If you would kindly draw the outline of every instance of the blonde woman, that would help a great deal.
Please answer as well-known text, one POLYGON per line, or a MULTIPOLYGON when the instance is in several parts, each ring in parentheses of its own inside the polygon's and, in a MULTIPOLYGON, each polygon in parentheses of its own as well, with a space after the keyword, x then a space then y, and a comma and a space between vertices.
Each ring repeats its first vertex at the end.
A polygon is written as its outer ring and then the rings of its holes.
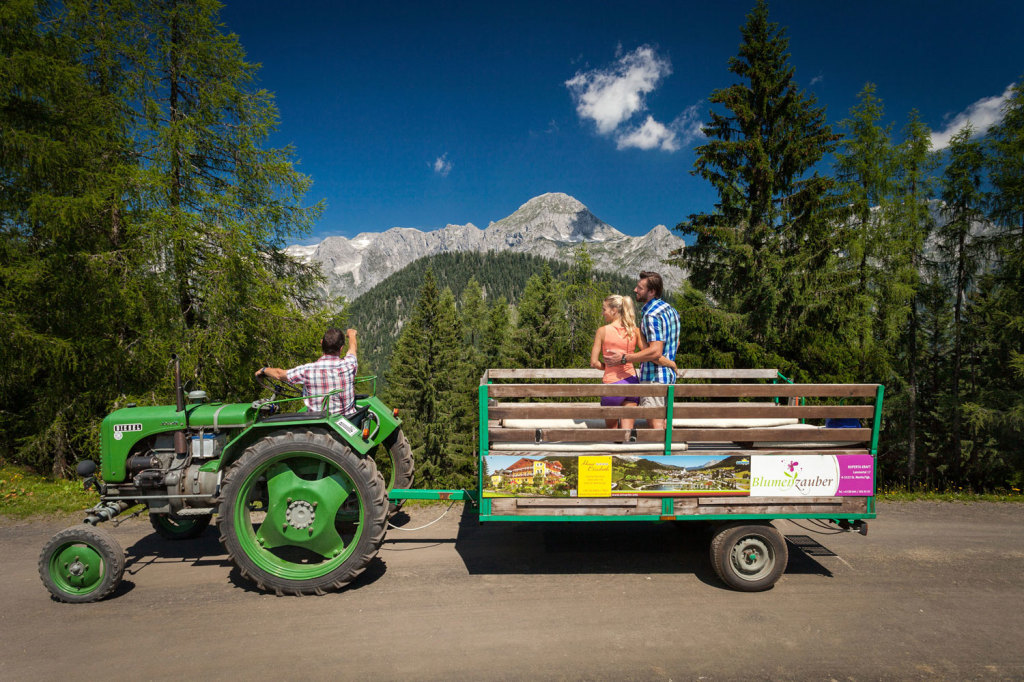
MULTIPOLYGON (((620 355, 646 349, 648 344, 637 328, 635 308, 631 297, 618 295, 609 295, 602 303, 602 314, 606 324, 598 328, 592 348, 590 364, 592 368, 604 370, 603 383, 630 384, 639 384, 639 379, 632 363, 613 365, 607 365, 600 360, 606 355, 620 355)), ((640 403, 637 397, 614 397, 601 397, 601 406, 635 406, 640 403)), ((620 420, 606 419, 606 427, 632 429, 636 420, 630 418, 620 420)), ((676 370, 675 362, 662 355, 655 363, 676 370)))
MULTIPOLYGON (((605 354, 634 352, 641 344, 639 331, 635 321, 635 309, 631 298, 618 295, 611 295, 604 299, 602 306, 602 314, 606 324, 597 329, 591 353, 591 367, 604 370, 603 383, 628 384, 638 384, 639 380, 632 363, 606 366, 601 360, 605 354)), ((601 397, 601 406, 635 406, 639 404, 638 397, 627 397, 601 397)), ((606 419, 606 427, 633 429, 634 419, 606 419)))

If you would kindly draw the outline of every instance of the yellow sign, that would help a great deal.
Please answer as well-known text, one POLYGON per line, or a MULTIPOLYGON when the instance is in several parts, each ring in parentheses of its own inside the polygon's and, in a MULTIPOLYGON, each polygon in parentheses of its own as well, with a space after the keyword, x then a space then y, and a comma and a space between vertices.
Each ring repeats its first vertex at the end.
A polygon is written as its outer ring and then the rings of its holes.
POLYGON ((611 497, 612 469, 612 456, 606 456, 579 456, 578 461, 578 497, 611 497))

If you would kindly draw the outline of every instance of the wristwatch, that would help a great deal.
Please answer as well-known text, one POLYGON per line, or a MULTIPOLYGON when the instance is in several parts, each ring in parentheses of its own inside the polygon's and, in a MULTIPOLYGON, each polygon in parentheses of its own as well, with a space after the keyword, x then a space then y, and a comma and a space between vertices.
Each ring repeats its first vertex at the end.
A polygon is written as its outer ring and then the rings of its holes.
POLYGON ((623 353, 621 360, 621 364, 623 365, 627 364, 627 359, 626 361, 627 355, 627 353, 623 353))

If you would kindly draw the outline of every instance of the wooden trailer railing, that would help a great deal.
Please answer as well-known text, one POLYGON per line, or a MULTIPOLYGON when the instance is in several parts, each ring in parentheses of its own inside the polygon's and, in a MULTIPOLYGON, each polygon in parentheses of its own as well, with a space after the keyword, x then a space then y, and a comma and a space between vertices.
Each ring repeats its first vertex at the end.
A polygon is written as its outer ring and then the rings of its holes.
MULTIPOLYGON (((716 515, 740 513, 774 519, 787 514, 835 516, 836 511, 870 518, 876 453, 884 387, 876 384, 794 384, 773 369, 737 370, 681 369, 676 385, 602 385, 600 369, 489 369, 480 380, 480 465, 487 454, 522 453, 569 455, 606 454, 652 455, 761 456, 853 455, 872 456, 872 494, 851 497, 788 499, 693 496, 686 500, 573 499, 541 498, 495 499, 489 512, 496 515, 579 514, 645 515, 708 514, 716 515), (665 407, 604 407, 598 403, 600 396, 664 396, 665 407), (606 428, 604 420, 635 419, 637 429, 606 428), (647 420, 665 420, 668 429, 650 429, 647 420), (839 428, 827 420, 845 420, 854 427, 839 428)), ((480 491, 486 486, 481 465, 480 491)))

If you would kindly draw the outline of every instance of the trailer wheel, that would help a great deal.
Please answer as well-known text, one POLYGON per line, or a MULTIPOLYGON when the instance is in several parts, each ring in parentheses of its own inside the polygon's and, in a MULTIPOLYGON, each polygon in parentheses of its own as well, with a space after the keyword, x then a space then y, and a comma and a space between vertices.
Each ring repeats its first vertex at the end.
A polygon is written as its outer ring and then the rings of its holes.
POLYGON ((256 583, 260 588, 282 594, 318 594, 344 586, 361 573, 377 553, 384 536, 387 513, 385 485, 371 458, 361 457, 325 433, 309 431, 298 433, 287 431, 261 439, 245 451, 223 480, 218 521, 222 543, 244 577, 256 583))
POLYGON ((86 524, 82 524, 64 530, 54 535, 45 545, 38 560, 38 570, 45 587, 57 600, 68 603, 87 603, 101 600, 114 591, 121 581, 125 566, 125 557, 123 549, 114 537, 105 530, 86 524))
POLYGON ((149 518, 154 531, 163 538, 174 541, 179 540, 192 539, 201 535, 211 522, 211 516, 207 515, 184 517, 180 517, 167 514, 150 514, 149 518))
MULTIPOLYGON (((411 446, 400 428, 394 431, 384 440, 384 444, 390 455, 390 470, 386 476, 387 491, 397 488, 403 489, 412 487, 414 475, 414 459, 411 446)), ((404 500, 389 501, 389 513, 396 513, 404 503, 404 500)))
POLYGON ((716 530, 710 546, 710 558, 715 572, 729 587, 741 591, 751 592, 767 590, 773 586, 784 572, 788 561, 788 549, 783 535, 769 523, 736 522, 723 525, 716 530))

